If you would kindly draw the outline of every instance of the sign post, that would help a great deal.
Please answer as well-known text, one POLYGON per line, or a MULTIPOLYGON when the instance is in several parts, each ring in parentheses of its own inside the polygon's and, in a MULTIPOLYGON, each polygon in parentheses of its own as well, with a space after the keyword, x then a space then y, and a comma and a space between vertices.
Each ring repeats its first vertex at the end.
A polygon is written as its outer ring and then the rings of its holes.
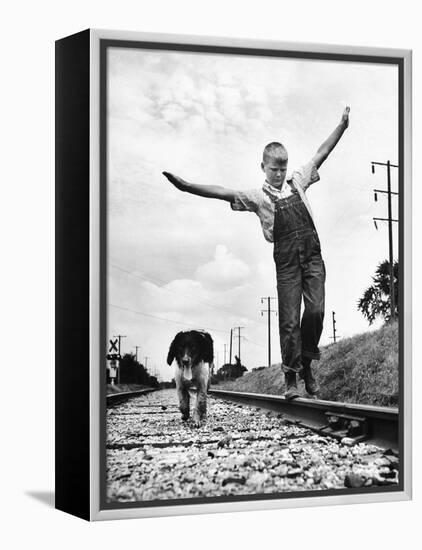
POLYGON ((115 385, 117 378, 117 384, 121 383, 120 382, 120 361, 121 357, 118 348, 118 344, 119 340, 117 338, 114 340, 109 340, 109 352, 105 358, 110 362, 107 368, 111 383, 111 385, 115 385))

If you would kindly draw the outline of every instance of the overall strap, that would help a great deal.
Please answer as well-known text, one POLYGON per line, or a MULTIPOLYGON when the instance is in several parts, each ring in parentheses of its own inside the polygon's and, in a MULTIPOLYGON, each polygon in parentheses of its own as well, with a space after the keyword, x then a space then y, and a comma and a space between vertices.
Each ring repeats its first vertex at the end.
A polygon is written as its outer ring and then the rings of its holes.
POLYGON ((292 181, 302 200, 310 215, 312 222, 314 222, 313 214, 308 200, 301 186, 299 185, 292 178, 292 181))

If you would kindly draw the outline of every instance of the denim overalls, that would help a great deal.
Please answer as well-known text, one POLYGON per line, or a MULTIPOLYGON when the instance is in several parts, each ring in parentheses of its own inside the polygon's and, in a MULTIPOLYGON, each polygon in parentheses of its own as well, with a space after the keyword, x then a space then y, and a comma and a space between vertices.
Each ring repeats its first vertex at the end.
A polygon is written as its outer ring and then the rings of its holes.
POLYGON ((318 346, 323 326, 325 290, 325 266, 322 259, 319 238, 312 219, 298 192, 294 191, 289 197, 275 201, 275 213, 273 233, 274 237, 274 251, 273 255, 276 267, 279 315, 279 330, 283 372, 299 372, 302 365, 302 356, 312 359, 320 359, 320 352, 318 346), (300 314, 302 296, 304 303, 304 311, 301 321, 300 314))

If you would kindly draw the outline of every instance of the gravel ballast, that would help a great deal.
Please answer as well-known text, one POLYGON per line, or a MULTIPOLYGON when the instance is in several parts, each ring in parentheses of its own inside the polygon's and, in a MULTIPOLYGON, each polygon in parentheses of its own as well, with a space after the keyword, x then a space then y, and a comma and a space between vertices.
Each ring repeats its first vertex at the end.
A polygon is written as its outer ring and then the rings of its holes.
POLYGON ((107 413, 107 498, 109 502, 128 502, 237 495, 276 493, 394 485, 398 483, 398 458, 394 452, 363 443, 353 446, 344 445, 328 437, 321 436, 306 428, 286 422, 281 414, 223 401, 208 396, 208 419, 204 426, 195 429, 189 422, 182 422, 175 390, 164 390, 143 396, 139 396, 119 405, 109 407, 107 413))

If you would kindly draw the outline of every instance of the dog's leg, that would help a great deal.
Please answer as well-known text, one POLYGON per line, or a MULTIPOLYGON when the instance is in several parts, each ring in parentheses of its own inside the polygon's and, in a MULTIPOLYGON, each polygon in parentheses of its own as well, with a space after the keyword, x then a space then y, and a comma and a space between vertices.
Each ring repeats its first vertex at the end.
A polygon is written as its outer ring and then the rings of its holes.
POLYGON ((200 370, 196 381, 197 389, 195 408, 193 416, 193 422, 196 427, 200 427, 201 423, 206 421, 207 405, 207 394, 209 373, 209 369, 208 364, 203 364, 200 370))
POLYGON ((190 415, 190 396, 188 386, 184 383, 182 374, 182 370, 177 366, 175 369, 175 379, 177 392, 179 403, 179 409, 182 414, 182 420, 188 420, 190 415))
POLYGON ((207 397, 206 388, 202 390, 198 389, 196 397, 196 401, 195 410, 193 416, 193 420, 194 426, 198 427, 206 420, 207 402, 207 397))
POLYGON ((182 384, 178 389, 179 407, 180 411, 182 414, 182 420, 187 421, 190 415, 190 396, 188 386, 182 384))
POLYGON ((207 389, 207 394, 209 390, 211 385, 211 380, 212 376, 214 373, 214 364, 213 362, 209 364, 208 371, 207 389))

